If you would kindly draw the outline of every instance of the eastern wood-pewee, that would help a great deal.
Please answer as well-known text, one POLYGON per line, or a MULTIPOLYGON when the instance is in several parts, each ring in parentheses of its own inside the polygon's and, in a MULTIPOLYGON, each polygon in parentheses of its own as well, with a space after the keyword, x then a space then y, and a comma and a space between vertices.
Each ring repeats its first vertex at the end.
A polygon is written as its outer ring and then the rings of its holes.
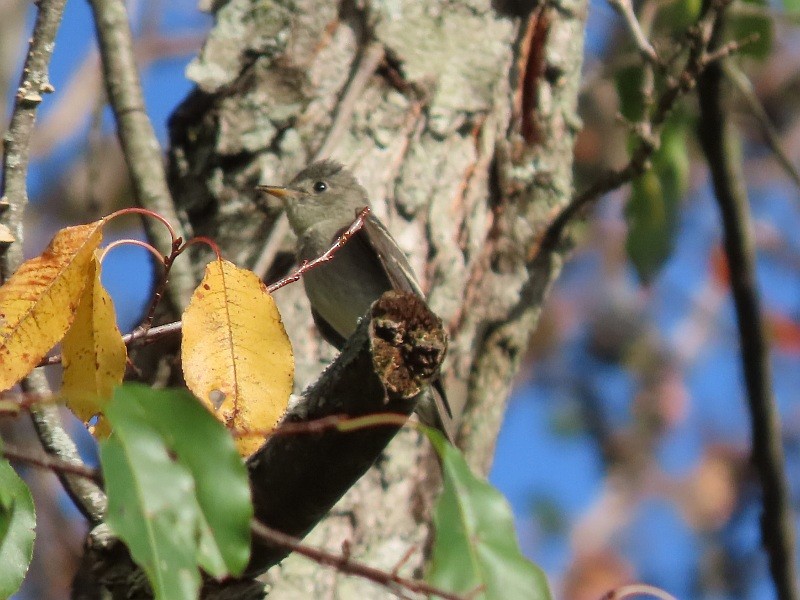
MULTIPOLYGON (((313 317, 323 337, 340 350, 346 339, 355 331, 358 321, 381 294, 392 289, 425 297, 405 256, 383 224, 370 211, 361 229, 335 254, 331 261, 317 265, 303 275, 304 286, 311 304, 313 317)), ((326 252, 341 233, 351 225, 359 211, 370 204, 365 190, 350 171, 337 162, 326 160, 313 163, 300 172, 286 187, 258 186, 258 189, 282 200, 291 226, 297 237, 297 257, 300 262, 314 259, 326 252)), ((452 417, 441 382, 438 378, 433 385, 434 391, 425 394, 418 402, 416 411, 422 421, 441 430, 452 442, 453 432, 452 417)))

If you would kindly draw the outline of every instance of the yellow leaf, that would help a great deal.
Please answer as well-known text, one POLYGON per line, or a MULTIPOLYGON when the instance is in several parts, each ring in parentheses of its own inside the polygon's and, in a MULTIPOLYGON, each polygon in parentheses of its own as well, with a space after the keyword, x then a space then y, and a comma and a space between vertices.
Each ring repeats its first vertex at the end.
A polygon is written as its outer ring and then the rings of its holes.
POLYGON ((0 391, 10 388, 34 368, 46 354, 65 334, 72 322, 86 281, 86 273, 94 251, 101 241, 103 220, 89 224, 66 228, 58 232, 42 254, 25 262, 0 289, 0 391))
POLYGON ((252 453, 263 443, 264 433, 274 426, 285 411, 293 384, 294 364, 291 346, 273 299, 257 276, 226 261, 219 260, 208 264, 204 278, 183 315, 182 338, 182 360, 184 376, 188 387, 218 419, 237 434, 237 446, 243 457, 252 453))
MULTIPOLYGON (((64 370, 61 394, 70 409, 85 423, 98 413, 102 413, 105 405, 112 397, 114 388, 122 382, 126 364, 126 348, 116 324, 114 307, 110 297, 101 284, 99 259, 94 255, 86 275, 87 281, 77 311, 75 319, 62 342, 62 354, 64 370)), ((98 424, 93 431, 97 437, 107 437, 108 427, 102 427, 98 424)))

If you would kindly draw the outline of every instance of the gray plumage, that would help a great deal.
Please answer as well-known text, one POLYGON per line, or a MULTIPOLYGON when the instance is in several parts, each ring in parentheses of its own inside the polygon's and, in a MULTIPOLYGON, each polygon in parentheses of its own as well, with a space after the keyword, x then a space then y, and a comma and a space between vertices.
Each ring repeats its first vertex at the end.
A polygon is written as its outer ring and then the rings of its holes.
MULTIPOLYGON (((405 256, 383 224, 370 212, 362 228, 338 251, 330 262, 320 264, 304 274, 303 279, 315 321, 324 337, 338 349, 354 331, 358 321, 381 294, 391 289, 413 293, 425 298, 405 256)), ((260 186, 261 190, 283 199, 290 225, 297 237, 297 257, 301 261, 314 259, 327 251, 342 232, 352 224, 359 211, 370 204, 366 191, 352 174, 339 163, 327 160, 314 163, 303 170, 285 187, 260 186)), ((418 402, 417 412, 424 422, 441 430, 452 440, 452 419, 441 382, 437 379, 433 386, 439 393, 428 394, 418 402)))

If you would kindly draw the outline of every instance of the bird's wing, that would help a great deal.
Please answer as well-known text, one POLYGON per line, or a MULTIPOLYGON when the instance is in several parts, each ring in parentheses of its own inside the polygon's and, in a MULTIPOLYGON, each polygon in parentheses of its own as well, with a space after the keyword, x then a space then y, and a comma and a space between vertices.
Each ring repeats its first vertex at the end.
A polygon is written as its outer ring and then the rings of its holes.
POLYGON ((413 293, 424 299, 424 295, 417 281, 412 268, 403 252, 383 224, 370 213, 365 220, 362 228, 356 235, 353 241, 366 242, 380 263, 390 282, 393 289, 404 292, 413 293))
POLYGON ((338 350, 342 349, 346 341, 346 338, 336 331, 330 323, 326 320, 312 306, 311 311, 313 319, 317 328, 324 339, 338 350))
MULTIPOLYGON (((375 259, 394 290, 414 294, 421 298, 426 299, 405 255, 381 221, 369 213, 362 227, 347 243, 362 245, 370 257, 375 259)), ((431 384, 433 389, 428 393, 432 394, 435 407, 434 414, 422 419, 444 433, 449 441, 453 442, 455 428, 452 412, 441 379, 438 375, 431 384)), ((319 327, 321 321, 330 328, 318 315, 314 315, 319 327)))
MULTIPOLYGON (((359 234, 364 233, 364 238, 375 252, 394 289, 415 294, 421 298, 425 298, 411 267, 403 252, 397 245, 394 239, 382 223, 370 213, 367 217, 359 234)), ((431 383, 432 388, 431 392, 435 404, 436 414, 435 422, 431 424, 445 433, 449 441, 454 442, 454 425, 452 411, 441 379, 438 375, 431 383)))

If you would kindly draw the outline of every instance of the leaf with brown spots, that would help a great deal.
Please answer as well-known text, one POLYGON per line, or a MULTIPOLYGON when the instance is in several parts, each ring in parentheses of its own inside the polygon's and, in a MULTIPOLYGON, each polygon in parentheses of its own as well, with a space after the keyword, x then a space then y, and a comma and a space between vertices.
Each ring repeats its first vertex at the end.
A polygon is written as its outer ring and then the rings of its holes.
POLYGON ((74 320, 77 307, 87 279, 86 275, 95 249, 101 244, 103 219, 89 224, 66 228, 59 231, 42 254, 25 262, 0 289, 0 391, 9 389, 31 371, 57 342, 61 340, 74 320))
POLYGON ((227 261, 217 260, 207 266, 204 278, 183 315, 182 364, 187 386, 218 419, 237 435, 237 447, 243 456, 253 453, 263 442, 265 432, 273 428, 286 409, 293 382, 294 364, 291 345, 274 301, 259 278, 252 272, 239 268, 227 261))

